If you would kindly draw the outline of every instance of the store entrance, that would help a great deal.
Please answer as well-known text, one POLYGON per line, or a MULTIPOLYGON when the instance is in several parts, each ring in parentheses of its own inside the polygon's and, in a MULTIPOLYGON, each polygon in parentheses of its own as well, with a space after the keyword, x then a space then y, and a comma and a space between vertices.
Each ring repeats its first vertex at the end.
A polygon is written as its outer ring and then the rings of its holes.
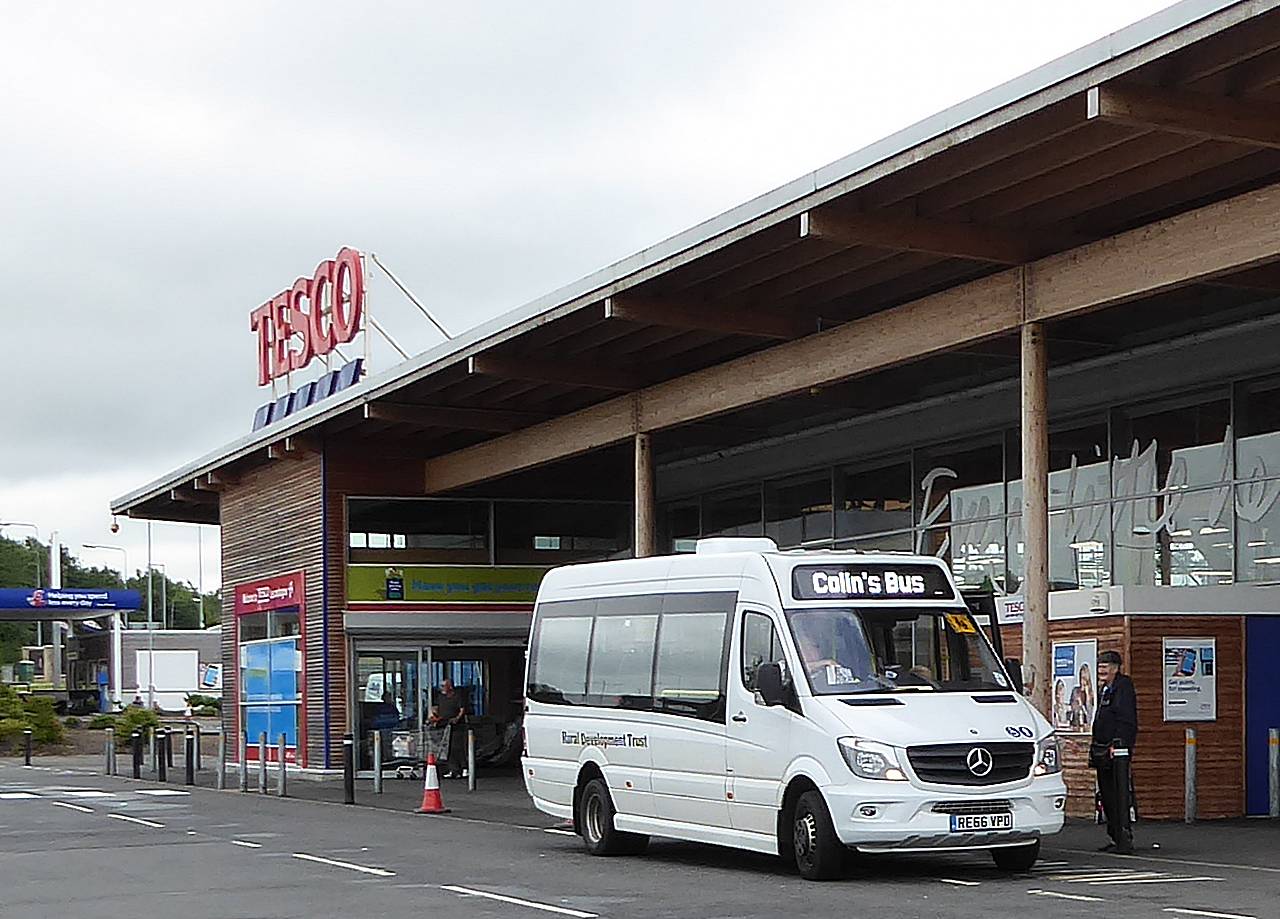
MULTIPOLYGON (((466 729, 474 732, 477 766, 484 769, 518 766, 523 699, 522 688, 525 654, 523 644, 481 644, 456 641, 427 644, 359 642, 355 646, 354 717, 360 771, 372 771, 374 735, 380 735, 384 772, 410 768, 420 764, 433 739, 428 733, 445 681, 449 680, 467 714, 458 739, 464 741, 466 729)), ((454 743, 455 752, 465 750, 465 743, 454 743)))

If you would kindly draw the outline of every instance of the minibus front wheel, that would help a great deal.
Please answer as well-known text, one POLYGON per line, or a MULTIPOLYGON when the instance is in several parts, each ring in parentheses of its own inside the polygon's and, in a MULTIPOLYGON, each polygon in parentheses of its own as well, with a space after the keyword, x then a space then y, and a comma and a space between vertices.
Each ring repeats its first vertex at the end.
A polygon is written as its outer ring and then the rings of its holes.
POLYGON ((584 786, 579 802, 578 827, 588 852, 593 855, 604 856, 631 854, 641 854, 647 847, 649 840, 647 835, 628 833, 616 830, 614 826, 615 810, 607 786, 602 778, 593 778, 584 786))
POLYGON ((797 869, 801 876, 809 880, 825 880, 835 878, 840 874, 847 850, 836 834, 830 814, 821 793, 816 790, 809 790, 800 795, 794 807, 792 821, 792 848, 797 869))

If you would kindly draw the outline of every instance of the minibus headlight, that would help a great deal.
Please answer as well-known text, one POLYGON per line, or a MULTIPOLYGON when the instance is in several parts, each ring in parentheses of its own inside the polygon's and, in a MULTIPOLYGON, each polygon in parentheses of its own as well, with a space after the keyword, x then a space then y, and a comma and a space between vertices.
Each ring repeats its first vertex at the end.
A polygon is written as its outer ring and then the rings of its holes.
POLYGON ((1037 747, 1036 764, 1034 768, 1034 775, 1040 776, 1058 773, 1062 771, 1062 752, 1060 743, 1056 735, 1051 734, 1038 742, 1037 747))
POLYGON ((906 781, 906 776, 899 764, 895 749, 890 745, 855 737, 839 738, 838 745, 841 753, 852 772, 863 778, 894 781, 906 781))

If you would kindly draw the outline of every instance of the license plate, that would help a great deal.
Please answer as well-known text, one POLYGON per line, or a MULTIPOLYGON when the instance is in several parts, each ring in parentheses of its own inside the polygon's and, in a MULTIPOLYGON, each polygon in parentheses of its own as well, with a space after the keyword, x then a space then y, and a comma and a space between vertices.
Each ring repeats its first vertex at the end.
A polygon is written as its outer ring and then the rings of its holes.
POLYGON ((965 832, 1009 830, 1013 829, 1013 817, 1011 812, 999 813, 955 815, 950 816, 950 826, 951 832, 965 832))

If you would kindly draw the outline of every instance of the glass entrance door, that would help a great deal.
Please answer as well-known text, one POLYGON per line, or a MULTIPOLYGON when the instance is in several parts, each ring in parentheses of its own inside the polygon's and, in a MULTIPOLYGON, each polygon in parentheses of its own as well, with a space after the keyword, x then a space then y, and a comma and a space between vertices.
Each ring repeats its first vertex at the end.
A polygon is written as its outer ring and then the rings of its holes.
POLYGON ((420 747, 424 701, 422 676, 424 667, 421 650, 381 651, 357 649, 355 683, 356 690, 355 709, 359 769, 372 769, 374 738, 375 734, 381 738, 382 762, 384 769, 418 761, 420 747))

